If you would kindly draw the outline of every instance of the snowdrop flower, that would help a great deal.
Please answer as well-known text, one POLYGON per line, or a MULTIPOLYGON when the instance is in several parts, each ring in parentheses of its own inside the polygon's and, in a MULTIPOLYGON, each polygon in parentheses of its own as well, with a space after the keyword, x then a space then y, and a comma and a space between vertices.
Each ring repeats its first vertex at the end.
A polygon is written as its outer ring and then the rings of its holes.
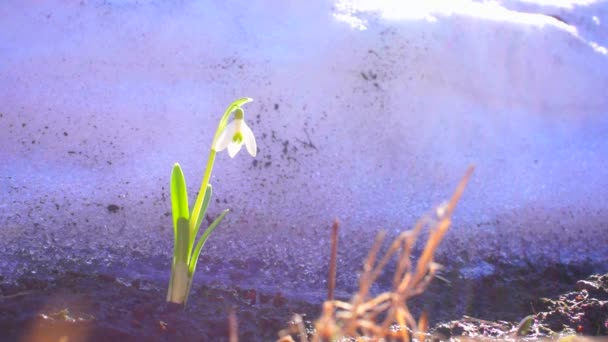
POLYGON ((234 157, 244 143, 251 156, 255 156, 257 151, 255 139, 251 130, 244 121, 244 113, 241 106, 252 101, 251 97, 243 97, 231 103, 224 112, 219 122, 212 141, 205 171, 195 203, 191 210, 188 205, 187 187, 184 175, 179 164, 175 162, 171 175, 170 185, 171 191, 171 206, 173 214, 174 249, 170 280, 166 301, 182 305, 186 304, 192 286, 194 273, 203 247, 209 236, 224 218, 230 210, 226 209, 209 224, 197 241, 198 234, 205 217, 212 193, 212 187, 209 183, 217 152, 227 148, 230 157, 234 157), (234 120, 227 125, 230 115, 234 115, 234 120))
POLYGON ((219 152, 227 148, 229 156, 232 158, 239 152, 243 144, 244 144, 247 150, 251 156, 255 157, 257 152, 257 147, 254 134, 244 120, 244 111, 240 108, 236 108, 234 115, 234 120, 228 124, 220 135, 215 146, 216 151, 219 152))

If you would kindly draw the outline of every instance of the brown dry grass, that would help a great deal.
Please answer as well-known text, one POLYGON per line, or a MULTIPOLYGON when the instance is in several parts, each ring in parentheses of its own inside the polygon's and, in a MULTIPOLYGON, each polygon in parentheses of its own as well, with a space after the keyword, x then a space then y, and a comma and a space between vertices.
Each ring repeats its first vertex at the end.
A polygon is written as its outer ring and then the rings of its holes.
POLYGON ((323 303, 321 316, 314 324, 315 330, 309 340, 301 317, 296 315, 290 327, 280 332, 279 342, 295 341, 294 336, 299 342, 350 341, 409 341, 415 338, 423 342, 428 326, 428 319, 424 313, 417 322, 406 305, 409 299, 423 293, 441 266, 434 262, 434 254, 450 226, 453 212, 474 169, 469 167, 449 201, 439 207, 431 214, 423 216, 411 230, 402 233, 393 241, 385 254, 378 257, 385 233, 379 234, 364 263, 359 285, 359 290, 348 302, 333 300, 333 285, 335 281, 335 247, 337 239, 337 221, 333 225, 332 244, 328 300, 323 303), (371 287, 392 257, 396 257, 397 265, 394 273, 392 290, 375 296, 370 295, 371 287), (420 257, 414 267, 411 260, 412 249, 421 231, 428 227, 430 232, 428 239, 420 257))

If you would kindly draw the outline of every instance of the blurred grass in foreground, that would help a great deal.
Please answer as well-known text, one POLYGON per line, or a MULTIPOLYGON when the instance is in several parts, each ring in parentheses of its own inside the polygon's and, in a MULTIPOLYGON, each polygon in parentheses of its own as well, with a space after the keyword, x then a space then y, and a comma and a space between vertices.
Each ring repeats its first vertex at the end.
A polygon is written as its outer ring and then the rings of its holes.
MULTIPOLYGON (((321 315, 314 324, 314 330, 309 338, 301 317, 296 314, 290 327, 280 332, 280 342, 294 341, 294 335, 300 342, 343 341, 408 341, 415 339, 422 341, 427 337, 428 319, 425 313, 417 321, 412 315, 407 305, 409 299, 423 293, 442 266, 434 262, 434 253, 450 227, 452 214, 474 170, 471 165, 467 170, 449 201, 437 207, 435 211, 422 217, 411 230, 403 232, 393 241, 385 254, 379 257, 379 253, 385 233, 379 234, 364 263, 358 290, 348 303, 331 298, 335 281, 335 249, 337 234, 332 234, 332 256, 330 261, 329 298, 323 303, 321 315), (397 260, 396 269, 394 273, 392 290, 375 296, 370 296, 370 288, 393 257, 397 260), (411 260, 412 249, 419 235, 424 228, 428 228, 430 233, 422 254, 414 266, 411 260)), ((337 230, 336 222, 333 231, 337 230)))

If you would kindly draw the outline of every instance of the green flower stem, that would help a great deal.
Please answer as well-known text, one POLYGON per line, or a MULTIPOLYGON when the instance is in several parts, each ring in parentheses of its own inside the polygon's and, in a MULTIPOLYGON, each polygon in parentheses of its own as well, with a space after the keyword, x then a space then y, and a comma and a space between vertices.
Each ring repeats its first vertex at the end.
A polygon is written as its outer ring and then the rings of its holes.
POLYGON ((196 201, 194 205, 190 219, 190 232, 194 232, 200 226, 202 219, 201 211, 204 197, 209 182, 215 159, 216 154, 215 145, 220 135, 226 126, 231 113, 238 108, 247 103, 253 101, 251 98, 244 97, 237 100, 230 104, 221 118, 215 133, 207 162, 206 169, 196 201))
MULTIPOLYGON (((190 219, 190 233, 193 234, 197 229, 200 225, 202 221, 201 208, 202 210, 203 201, 210 178, 212 169, 213 169, 216 153, 214 147, 216 139, 215 137, 210 151, 206 167, 206 171, 204 175, 200 189, 195 203, 192 212, 190 219)), ((220 128, 218 125, 218 132, 220 128)), ((216 136, 217 138, 217 131, 216 136)))

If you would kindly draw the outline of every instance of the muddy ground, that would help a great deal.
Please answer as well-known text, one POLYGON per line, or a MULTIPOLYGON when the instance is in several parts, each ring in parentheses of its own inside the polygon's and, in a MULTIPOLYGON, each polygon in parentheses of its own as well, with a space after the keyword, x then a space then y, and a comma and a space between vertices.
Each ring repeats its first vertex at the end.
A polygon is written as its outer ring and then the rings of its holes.
MULTIPOLYGON (((288 326, 293 313, 305 314, 305 321, 311 321, 318 315, 321 303, 292 300, 282 293, 261 293, 252 288, 239 288, 218 284, 201 286, 194 289, 186 310, 165 303, 166 288, 143 280, 127 281, 107 275, 96 275, 66 272, 51 281, 38 279, 34 276, 23 277, 15 281, 0 281, 0 341, 36 342, 43 341, 228 341, 228 313, 233 309, 237 316, 240 341, 276 341, 278 331, 288 326)), ((411 303, 412 311, 417 314, 424 310, 429 311, 434 335, 444 339, 457 336, 490 337, 503 338, 513 334, 519 321, 527 315, 534 315, 534 323, 527 334, 530 338, 574 334, 607 336, 608 332, 608 275, 588 277, 587 268, 555 265, 542 269, 510 270, 502 275, 489 276, 476 280, 460 279, 455 272, 442 274, 441 279, 436 279, 424 295, 411 303)))

